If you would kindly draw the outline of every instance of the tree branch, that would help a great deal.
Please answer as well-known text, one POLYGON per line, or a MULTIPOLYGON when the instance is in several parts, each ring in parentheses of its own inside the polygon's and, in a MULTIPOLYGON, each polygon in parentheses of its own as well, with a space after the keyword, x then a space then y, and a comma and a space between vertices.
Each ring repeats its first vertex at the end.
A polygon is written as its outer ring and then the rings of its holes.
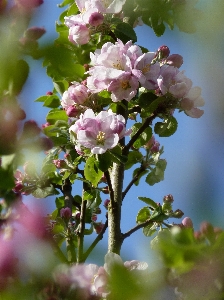
POLYGON ((98 234, 96 238, 93 242, 89 247, 85 253, 83 255, 83 260, 81 261, 85 262, 85 261, 95 247, 98 243, 101 239, 102 240, 104 234, 108 226, 108 220, 106 220, 106 221, 103 228, 99 234, 98 234))
POLYGON ((140 229, 147 226, 148 225, 152 223, 154 223, 154 221, 149 219, 150 220, 147 220, 144 222, 135 226, 135 227, 131 229, 127 232, 123 234, 122 233, 122 238, 123 240, 128 237, 135 232, 140 229))

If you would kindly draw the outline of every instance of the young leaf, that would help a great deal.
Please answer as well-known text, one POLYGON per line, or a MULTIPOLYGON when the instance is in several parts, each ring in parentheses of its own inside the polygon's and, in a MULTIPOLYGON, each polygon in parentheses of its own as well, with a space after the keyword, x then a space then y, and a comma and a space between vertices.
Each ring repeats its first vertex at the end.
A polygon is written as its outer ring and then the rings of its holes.
POLYGON ((85 178, 95 187, 96 187, 100 180, 103 174, 103 173, 99 168, 99 162, 94 158, 96 157, 92 156, 88 158, 85 165, 84 172, 85 178))
POLYGON ((136 222, 139 224, 144 222, 149 219, 151 214, 150 215, 150 211, 149 207, 144 207, 140 209, 138 213, 136 218, 136 222))
POLYGON ((136 34, 134 30, 128 23, 124 23, 120 22, 121 23, 118 23, 114 31, 114 33, 118 39, 122 40, 123 43, 125 43, 129 41, 130 40, 132 40, 133 43, 137 42, 137 38, 136 34))
POLYGON ((161 137, 168 137, 172 135, 176 132, 178 124, 176 119, 172 116, 164 120, 164 122, 157 122, 155 125, 154 129, 155 133, 159 135, 161 137))
POLYGON ((154 208, 157 208, 158 206, 156 202, 149 198, 145 197, 138 197, 138 199, 144 202, 150 206, 154 208))

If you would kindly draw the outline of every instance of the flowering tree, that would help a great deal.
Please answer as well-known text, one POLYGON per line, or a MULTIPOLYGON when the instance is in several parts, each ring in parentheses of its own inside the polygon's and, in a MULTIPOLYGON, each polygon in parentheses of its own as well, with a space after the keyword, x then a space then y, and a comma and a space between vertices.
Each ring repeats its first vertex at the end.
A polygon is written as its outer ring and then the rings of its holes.
POLYGON ((160 299, 163 291, 173 299, 223 299, 223 282, 223 231, 206 222, 202 224, 199 232, 194 232, 192 221, 179 209, 173 207, 173 195, 165 195, 160 203, 142 195, 137 198, 145 204, 136 214, 136 226, 122 233, 121 222, 122 218, 121 207, 134 185, 138 186, 141 179, 151 186, 163 180, 167 162, 161 157, 164 151, 156 139, 156 135, 167 138, 177 131, 177 121, 174 116, 175 109, 192 118, 200 118, 204 112, 199 108, 205 104, 200 90, 180 69, 184 61, 180 54, 170 54, 169 46, 161 45, 156 52, 151 52, 137 44, 137 37, 133 28, 145 24, 152 28, 157 36, 162 36, 167 26, 172 30, 175 24, 182 31, 190 32, 195 29, 189 15, 198 13, 193 1, 116 0, 112 1, 90 0, 83 1, 65 0, 59 5, 63 10, 56 24, 57 38, 53 43, 43 47, 38 47, 38 40, 45 32, 44 28, 28 27, 34 10, 42 4, 43 0, 17 0, 13 3, 0 2, 1 22, 5 29, 0 32, 3 50, 0 60, 1 79, 0 86, 1 103, 0 153, 1 157, 0 176, 1 215, 0 232, 0 291, 4 299, 118 299, 160 299), (54 89, 36 100, 49 108, 45 123, 40 129, 35 120, 26 120, 26 115, 16 100, 29 74, 28 57, 42 60, 48 76, 52 79, 54 89), (120 253, 123 241, 141 228, 145 236, 152 237, 151 245, 163 262, 159 269, 152 272, 146 263, 135 260, 123 262, 120 253), (52 195, 56 195, 54 212, 46 216, 38 208, 33 212, 23 204, 24 196, 31 194, 36 198, 45 198, 52 195), (108 238, 108 247, 104 267, 85 263, 100 240, 108 238), (44 156, 41 166, 25 160, 25 153, 35 150, 44 156), (133 170, 129 184, 124 186, 124 177, 133 170), (86 235, 93 237, 89 246, 85 242, 86 235), (80 194, 76 192, 80 183, 83 189, 80 194), (103 221, 96 220, 101 213, 103 221), (169 219, 182 219, 179 223, 169 219), (106 213, 102 214, 103 205, 106 213))

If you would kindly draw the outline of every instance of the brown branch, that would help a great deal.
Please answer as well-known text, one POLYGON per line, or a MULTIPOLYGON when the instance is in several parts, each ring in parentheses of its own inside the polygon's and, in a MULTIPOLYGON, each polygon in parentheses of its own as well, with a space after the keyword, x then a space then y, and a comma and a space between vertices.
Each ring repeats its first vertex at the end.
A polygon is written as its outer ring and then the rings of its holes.
POLYGON ((137 173, 130 182, 122 193, 122 200, 123 200, 130 189, 133 185, 138 179, 141 173, 145 171, 145 166, 144 168, 142 164, 141 166, 137 173))
POLYGON ((104 226, 101 231, 97 236, 96 238, 93 242, 89 247, 85 253, 84 252, 82 262, 86 262, 85 261, 95 247, 98 243, 101 239, 102 240, 104 234, 108 226, 108 221, 107 219, 104 225, 104 226))
POLYGON ((122 238, 123 240, 128 237, 135 232, 140 229, 147 226, 148 225, 152 223, 154 223, 154 221, 149 219, 144 222, 135 226, 135 227, 131 229, 127 232, 123 234, 122 233, 122 238))
POLYGON ((148 127, 151 123, 156 117, 157 116, 155 112, 154 114, 147 118, 146 118, 144 122, 137 132, 133 135, 131 139, 123 149, 122 152, 123 155, 127 155, 129 150, 133 145, 136 140, 137 140, 141 133, 143 133, 146 128, 148 128, 148 127))

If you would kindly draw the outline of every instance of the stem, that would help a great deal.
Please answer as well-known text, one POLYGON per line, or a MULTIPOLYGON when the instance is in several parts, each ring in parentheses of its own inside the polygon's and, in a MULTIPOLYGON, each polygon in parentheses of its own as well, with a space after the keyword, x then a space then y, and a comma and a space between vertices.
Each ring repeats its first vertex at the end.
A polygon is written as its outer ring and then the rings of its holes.
POLYGON ((122 243, 124 239, 128 237, 135 232, 140 229, 148 225, 150 225, 148 224, 155 222, 152 220, 148 220, 144 222, 140 224, 139 224, 133 228, 131 229, 127 232, 123 234, 122 235, 122 243))
POLYGON ((145 167, 143 167, 142 164, 139 170, 132 180, 130 182, 123 192, 122 193, 122 201, 132 186, 138 179, 141 174, 141 173, 145 171, 145 167))
MULTIPOLYGON (((76 261, 76 255, 75 248, 74 248, 72 235, 70 231, 70 229, 71 221, 69 221, 67 225, 68 231, 68 236, 66 239, 66 248, 67 252, 68 262, 71 263, 76 261)), ((70 180, 67 178, 62 186, 62 191, 64 195, 64 206, 70 208, 70 209, 72 213, 72 208, 73 198, 71 193, 72 191, 72 186, 70 180)))
POLYGON ((127 155, 129 150, 132 146, 136 140, 137 140, 141 133, 145 132, 144 131, 150 124, 157 115, 156 114, 155 112, 153 115, 145 119, 144 123, 142 125, 139 129, 132 137, 128 144, 125 147, 124 145, 123 152, 122 150, 123 155, 127 155))
POLYGON ((104 234, 108 226, 108 221, 107 219, 102 230, 98 235, 91 245, 89 247, 85 253, 84 252, 83 259, 83 263, 86 259, 90 254, 95 247, 98 243, 101 239, 102 240, 104 234))

